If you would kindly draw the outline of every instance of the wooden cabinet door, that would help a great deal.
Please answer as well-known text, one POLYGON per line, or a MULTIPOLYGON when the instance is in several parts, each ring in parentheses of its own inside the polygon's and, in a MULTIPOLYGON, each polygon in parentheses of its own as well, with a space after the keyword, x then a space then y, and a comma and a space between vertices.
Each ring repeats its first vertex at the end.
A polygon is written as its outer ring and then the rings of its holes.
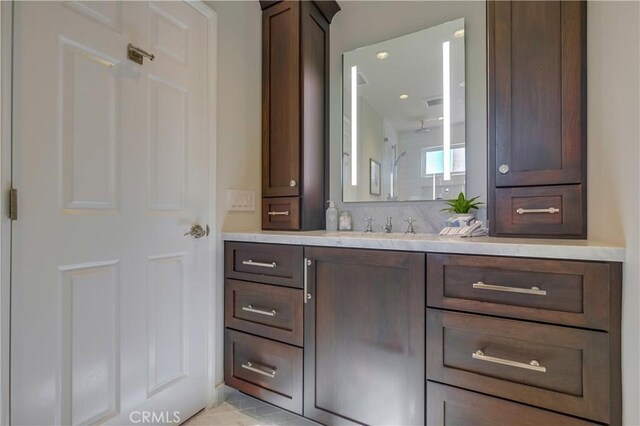
POLYGON ((300 3, 295 1, 284 1, 267 8, 263 13, 263 165, 262 170, 263 196, 272 197, 298 196, 300 185, 300 117, 299 113, 300 97, 299 55, 300 49, 300 3))
POLYGON ((307 261, 307 290, 310 297, 305 305, 304 390, 304 415, 323 424, 415 425, 424 423, 425 383, 424 347, 425 331, 425 254, 351 249, 321 248, 304 248, 307 261))
POLYGON ((493 159, 489 165, 496 187, 569 184, 582 182, 586 165, 586 1, 497 1, 488 3, 489 95, 489 137, 493 159))

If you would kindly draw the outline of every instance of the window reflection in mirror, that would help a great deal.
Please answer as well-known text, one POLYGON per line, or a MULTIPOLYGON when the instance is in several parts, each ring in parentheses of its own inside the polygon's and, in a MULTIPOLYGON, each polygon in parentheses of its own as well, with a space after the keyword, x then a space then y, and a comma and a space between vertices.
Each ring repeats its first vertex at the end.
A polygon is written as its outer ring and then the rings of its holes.
POLYGON ((421 31, 351 51, 343 54, 343 201, 350 202, 434 200, 452 198, 465 189, 465 64, 464 19, 459 19, 421 31), (370 161, 380 163, 380 191, 371 191, 370 161))

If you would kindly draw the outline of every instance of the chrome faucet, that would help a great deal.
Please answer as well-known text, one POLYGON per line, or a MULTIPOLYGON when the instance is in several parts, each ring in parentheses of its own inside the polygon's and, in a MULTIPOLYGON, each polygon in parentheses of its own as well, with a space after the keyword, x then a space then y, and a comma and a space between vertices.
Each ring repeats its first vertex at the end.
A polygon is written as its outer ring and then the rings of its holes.
POLYGON ((416 220, 413 218, 411 217, 407 219, 404 221, 408 223, 405 233, 410 234, 415 234, 415 230, 414 229, 413 224, 416 220))
POLYGON ((387 220, 386 223, 382 228, 386 233, 391 233, 392 231, 392 217, 390 216, 388 216, 386 220, 387 220))
POLYGON ((365 233, 373 233, 372 222, 375 220, 371 217, 365 217, 366 226, 365 233))

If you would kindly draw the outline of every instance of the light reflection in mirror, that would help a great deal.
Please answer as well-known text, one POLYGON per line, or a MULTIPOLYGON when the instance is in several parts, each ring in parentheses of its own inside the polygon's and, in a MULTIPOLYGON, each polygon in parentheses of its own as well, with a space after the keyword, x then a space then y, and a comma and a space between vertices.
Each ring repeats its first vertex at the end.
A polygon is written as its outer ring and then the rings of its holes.
POLYGON ((465 190, 465 167, 459 164, 465 157, 465 42, 464 19, 458 19, 417 32, 357 49, 343 54, 343 113, 342 180, 343 202, 415 201, 448 199, 465 190), (440 167, 430 167, 430 173, 425 172, 427 160, 425 149, 432 153, 429 162, 440 161, 440 167), (372 173, 371 164, 378 164, 376 173, 372 173))

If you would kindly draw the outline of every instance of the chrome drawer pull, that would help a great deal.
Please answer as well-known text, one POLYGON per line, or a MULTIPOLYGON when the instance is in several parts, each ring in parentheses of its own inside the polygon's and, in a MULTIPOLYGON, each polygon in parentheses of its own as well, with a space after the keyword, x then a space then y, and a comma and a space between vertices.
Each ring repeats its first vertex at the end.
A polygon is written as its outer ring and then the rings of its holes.
POLYGON ((518 208, 515 212, 521 215, 526 214, 543 213, 547 213, 552 214, 560 212, 560 208, 548 207, 550 208, 542 209, 528 209, 518 208))
POLYGON ((269 268, 273 268, 277 267, 277 263, 276 262, 266 263, 260 262, 256 262, 250 259, 249 260, 243 261, 242 264, 244 265, 251 266, 264 267, 269 268))
POLYGON ((258 368, 254 367, 254 363, 250 362, 252 361, 247 361, 246 363, 241 365, 241 367, 252 372, 266 376, 270 378, 274 378, 276 373, 276 369, 271 369, 266 367, 258 366, 262 368, 258 368))
POLYGON ((544 290, 541 290, 538 286, 533 286, 530 288, 521 288, 505 286, 486 284, 481 281, 471 284, 474 289, 488 290, 506 292, 518 293, 534 295, 544 296, 548 293, 544 290))
POLYGON ((310 260, 306 258, 304 260, 304 269, 303 282, 303 286, 304 304, 308 303, 308 300, 310 300, 312 296, 311 295, 308 291, 308 267, 312 264, 311 260, 310 260))
POLYGON ((242 307, 242 310, 245 311, 257 314, 259 314, 267 316, 274 317, 277 315, 277 311, 274 309, 270 310, 263 310, 255 308, 251 305, 250 304, 242 307))
POLYGON ((482 350, 476 350, 472 355, 473 359, 505 365, 520 368, 541 372, 546 372, 546 367, 540 365, 540 363, 536 360, 532 360, 528 363, 524 363, 505 359, 488 356, 484 354, 482 350))
POLYGON ((287 216, 289 215, 289 211, 270 211, 269 210, 268 215, 273 216, 287 216))

